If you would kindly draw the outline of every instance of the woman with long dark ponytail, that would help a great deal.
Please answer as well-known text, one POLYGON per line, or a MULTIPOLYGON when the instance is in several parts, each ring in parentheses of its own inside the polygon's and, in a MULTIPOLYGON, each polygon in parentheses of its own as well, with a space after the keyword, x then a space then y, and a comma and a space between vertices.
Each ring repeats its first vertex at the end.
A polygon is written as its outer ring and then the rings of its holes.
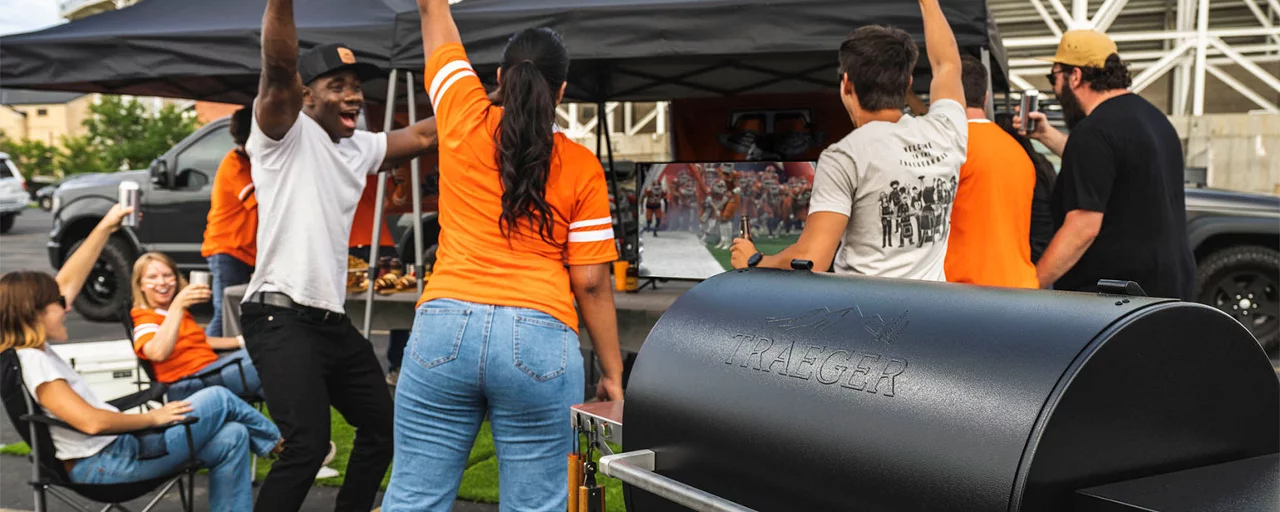
POLYGON ((567 503, 567 456, 573 443, 567 409, 584 398, 585 381, 578 339, 579 310, 605 374, 595 388, 598 399, 622 400, 622 368, 609 268, 617 257, 604 172, 594 154, 554 130, 555 108, 563 97, 569 66, 568 52, 558 34, 548 29, 527 29, 509 40, 497 77, 496 106, 469 64, 446 0, 419 0, 427 65, 423 76, 436 118, 440 152, 440 239, 435 268, 420 301, 396 392, 394 465, 383 511, 451 511, 474 439, 486 414, 491 424, 499 462, 501 510, 565 510, 567 503))

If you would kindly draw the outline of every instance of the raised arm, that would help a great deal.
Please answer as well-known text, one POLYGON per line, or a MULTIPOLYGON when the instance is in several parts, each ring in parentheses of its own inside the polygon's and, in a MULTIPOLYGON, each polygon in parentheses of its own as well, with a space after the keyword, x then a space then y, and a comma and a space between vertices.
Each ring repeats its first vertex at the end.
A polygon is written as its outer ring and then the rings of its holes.
POLYGON ((436 118, 433 116, 407 127, 392 131, 387 136, 387 147, 383 167, 393 167, 407 159, 414 158, 435 149, 437 144, 436 118))
POLYGON ((459 31, 451 15, 448 0, 416 0, 420 11, 422 36, 424 48, 424 57, 429 59, 436 49, 446 44, 461 42, 459 31))
POLYGON ((114 205, 94 229, 89 234, 79 248, 69 256, 60 269, 55 278, 61 294, 66 300, 71 301, 77 297, 89 275, 102 250, 112 234, 119 228, 124 216, 132 212, 133 208, 122 209, 119 205, 114 205))
POLYGON ((301 110, 303 97, 302 90, 303 85, 297 71, 298 47, 292 0, 268 0, 262 23, 262 68, 255 111, 256 122, 263 133, 275 140, 282 139, 295 122, 301 110))
POLYGON ((930 93, 930 102, 934 103, 941 99, 951 99, 965 105, 964 93, 961 77, 961 62, 958 47, 951 29, 937 0, 919 0, 922 13, 926 47, 932 73, 932 79, 930 93))

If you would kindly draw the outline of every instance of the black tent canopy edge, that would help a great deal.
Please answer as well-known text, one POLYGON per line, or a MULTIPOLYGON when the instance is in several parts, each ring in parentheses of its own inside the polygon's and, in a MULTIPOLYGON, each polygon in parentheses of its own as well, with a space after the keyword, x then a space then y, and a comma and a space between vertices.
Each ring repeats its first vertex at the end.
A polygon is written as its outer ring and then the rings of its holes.
MULTIPOLYGON (((875 22, 895 21, 922 43, 915 3, 897 2, 852 4, 827 0, 795 0, 788 2, 736 2, 742 12, 721 16, 759 37, 737 38, 712 30, 704 37, 680 31, 679 7, 721 10, 734 8, 719 0, 630 0, 627 11, 611 0, 554 0, 532 3, 509 0, 468 0, 454 7, 464 35, 469 54, 480 76, 491 83, 505 37, 524 27, 548 25, 562 31, 573 55, 568 98, 579 101, 648 101, 703 97, 814 91, 836 87, 836 51, 844 29, 863 17, 875 22), (782 4, 799 22, 752 18, 751 9, 773 3, 782 4), (642 19, 652 19, 623 41, 607 33, 618 24, 642 19), (797 22, 813 29, 796 36, 797 22), (736 53, 713 53, 722 48, 748 50, 736 53), (815 18, 825 12, 837 12, 824 22, 815 18), (577 6, 572 12, 557 11, 567 5, 577 6), (866 17, 869 10, 887 11, 866 17), (795 51, 777 51, 792 46, 795 51)), ((5 87, 166 97, 247 104, 257 92, 257 48, 243 42, 257 39, 257 9, 252 23, 240 19, 245 35, 213 37, 208 51, 219 54, 196 63, 191 48, 181 64, 159 59, 98 72, 126 71, 112 76, 86 75, 89 79, 58 82, 53 72, 29 80, 0 71, 5 87), (235 44, 236 48, 223 51, 218 43, 235 44)), ((416 9, 395 14, 390 57, 378 55, 353 28, 299 29, 300 38, 317 42, 327 35, 357 42, 357 54, 388 67, 419 74, 423 63, 416 9)), ((9 69, 30 69, 30 60, 49 59, 60 46, 86 53, 93 45, 91 36, 79 33, 76 26, 99 17, 92 17, 39 32, 0 38, 0 57, 9 69), (23 44, 39 44, 51 50, 27 50, 23 44)), ((1003 49, 984 2, 946 6, 961 47, 975 57, 981 49, 990 49, 995 89, 1007 90, 1003 49)), ((102 46, 118 60, 131 46, 105 34, 102 46)), ((917 90, 928 90, 928 56, 921 55, 915 80, 917 90)), ((385 80, 365 87, 370 101, 385 101, 385 80)), ((50 65, 84 71, 100 59, 81 55, 69 66, 50 65)), ((231 0, 237 4, 263 4, 265 0, 231 0)), ((102 15, 125 16, 137 7, 102 15)), ((148 0, 159 9, 166 0, 148 0)), ((176 37, 171 26, 163 39, 176 37)), ((378 37, 387 37, 385 27, 378 37)))

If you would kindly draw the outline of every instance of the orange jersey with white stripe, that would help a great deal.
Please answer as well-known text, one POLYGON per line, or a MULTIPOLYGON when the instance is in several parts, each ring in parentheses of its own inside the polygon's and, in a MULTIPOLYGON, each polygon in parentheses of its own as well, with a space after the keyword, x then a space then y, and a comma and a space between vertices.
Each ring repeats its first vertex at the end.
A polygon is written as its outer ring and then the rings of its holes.
POLYGON ((210 199, 210 205, 201 253, 206 258, 214 254, 227 254, 251 266, 256 265, 257 205, 249 158, 234 149, 227 153, 220 165, 215 177, 210 199))
POLYGON ((552 238, 556 245, 543 240, 526 220, 504 235, 500 228, 502 186, 497 164, 495 138, 503 110, 490 102, 460 43, 440 46, 428 59, 424 75, 437 122, 440 164, 439 221, 441 229, 437 261, 419 304, 432 299, 446 298, 493 305, 523 307, 548 313, 577 331, 578 320, 566 265, 593 265, 617 260, 606 180, 601 164, 590 151, 557 132, 545 196, 554 211, 552 238))
MULTIPOLYGON (((193 374, 207 366, 218 359, 205 334, 189 311, 184 310, 176 342, 169 358, 163 361, 153 361, 152 365, 158 381, 165 383, 171 383, 193 374)), ((167 315, 167 311, 134 307, 130 311, 134 326, 133 336, 135 352, 138 358, 147 359, 143 349, 157 334, 167 315)))

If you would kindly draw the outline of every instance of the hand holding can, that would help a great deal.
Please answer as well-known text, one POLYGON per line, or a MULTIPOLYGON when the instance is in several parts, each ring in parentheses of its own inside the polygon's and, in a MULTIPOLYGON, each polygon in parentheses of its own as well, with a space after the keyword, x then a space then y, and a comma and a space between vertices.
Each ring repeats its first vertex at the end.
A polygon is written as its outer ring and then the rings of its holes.
POLYGON ((207 271, 198 271, 194 270, 190 272, 189 279, 191 285, 211 286, 211 273, 207 271))
POLYGON ((133 208, 133 211, 126 215, 120 225, 130 227, 137 227, 139 223, 139 197, 140 187, 138 183, 133 181, 122 181, 119 185, 119 204, 121 208, 133 208))

